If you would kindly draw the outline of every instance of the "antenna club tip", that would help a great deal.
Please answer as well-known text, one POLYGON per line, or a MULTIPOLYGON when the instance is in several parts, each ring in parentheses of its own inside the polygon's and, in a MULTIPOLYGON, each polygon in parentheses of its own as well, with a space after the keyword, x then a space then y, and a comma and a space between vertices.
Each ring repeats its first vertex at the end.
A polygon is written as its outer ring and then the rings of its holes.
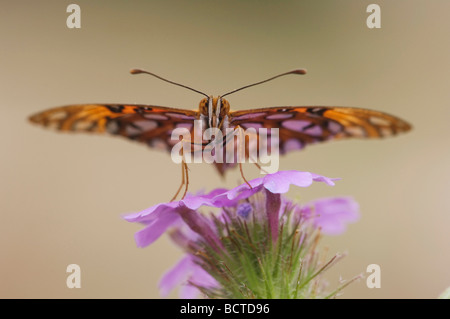
POLYGON ((138 74, 142 73, 142 70, 138 69, 131 69, 130 72, 132 74, 138 74))
POLYGON ((297 69, 292 72, 295 74, 306 74, 307 72, 307 70, 305 69, 297 69))

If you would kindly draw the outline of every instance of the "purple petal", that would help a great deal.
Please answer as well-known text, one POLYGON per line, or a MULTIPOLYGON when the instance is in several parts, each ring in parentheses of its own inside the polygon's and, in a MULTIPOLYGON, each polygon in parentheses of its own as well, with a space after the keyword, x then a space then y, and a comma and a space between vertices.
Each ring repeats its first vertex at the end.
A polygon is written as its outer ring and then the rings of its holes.
POLYGON ((224 203, 232 203, 236 202, 241 199, 247 198, 260 191, 262 187, 263 182, 263 178, 257 178, 250 181, 249 180, 249 184, 253 187, 251 188, 245 183, 238 186, 215 197, 215 204, 224 203))
POLYGON ((273 243, 278 239, 279 219, 279 214, 281 206, 281 194, 275 194, 267 190, 266 189, 265 195, 266 193, 266 210, 269 229, 273 243))
POLYGON ((212 227, 211 223, 202 215, 196 211, 185 208, 183 211, 179 210, 179 214, 185 223, 189 226, 191 230, 200 235, 203 239, 207 241, 209 245, 219 253, 223 247, 223 246, 220 240, 217 236, 216 233, 212 227))
POLYGON ((214 198, 228 191, 226 190, 228 189, 214 189, 214 190, 207 194, 205 194, 194 196, 187 197, 179 202, 181 206, 185 206, 190 209, 195 210, 202 206, 214 206, 212 203, 214 202, 214 198))
POLYGON ((328 178, 323 176, 306 172, 301 172, 293 170, 288 171, 281 171, 271 174, 267 174, 266 176, 249 181, 251 188, 245 183, 228 191, 218 195, 212 198, 212 206, 216 207, 220 207, 234 205, 239 200, 247 198, 260 191, 264 187, 273 193, 285 193, 288 191, 291 184, 301 187, 307 187, 311 185, 313 181, 324 182, 330 186, 334 185, 333 179, 328 178))
POLYGON ((197 264, 195 264, 192 275, 189 281, 198 286, 209 288, 218 287, 219 283, 206 271, 200 266, 197 264))
POLYGON ((167 203, 161 203, 148 208, 136 213, 134 213, 123 216, 124 219, 130 222, 150 222, 158 218, 166 213, 172 212, 181 205, 177 202, 171 202, 167 203))
POLYGON ((314 218, 314 227, 320 227, 323 233, 329 235, 338 235, 343 233, 346 229, 346 224, 356 222, 359 218, 359 205, 355 200, 349 197, 338 197, 334 198, 327 198, 316 200, 307 204, 302 210, 303 216, 314 218))
POLYGON ((180 288, 180 297, 184 299, 193 299, 199 297, 201 292, 195 287, 202 287, 210 289, 219 286, 218 282, 208 273, 200 266, 196 264, 194 264, 192 275, 190 276, 188 284, 184 285, 180 288))
POLYGON ((196 233, 187 226, 184 221, 180 218, 177 222, 172 225, 172 228, 169 234, 170 237, 173 242, 184 250, 187 251, 192 248, 192 244, 196 242, 199 239, 200 235, 196 233))
POLYGON ((181 286, 179 291, 179 295, 181 299, 197 299, 200 294, 200 292, 196 287, 189 284, 186 284, 181 286))
POLYGON ((266 175, 264 178, 264 187, 268 190, 273 193, 286 193, 289 189, 290 185, 293 184, 300 187, 307 187, 311 185, 313 181, 313 177, 311 173, 307 172, 301 172, 292 170, 290 171, 280 171, 274 174, 266 175))
POLYGON ((340 178, 330 178, 323 176, 312 173, 311 174, 312 176, 314 181, 319 182, 323 182, 330 186, 334 186, 335 185, 334 181, 340 180, 340 178))
POLYGON ((180 217, 180 216, 172 212, 168 212, 160 216, 149 224, 144 228, 135 234, 135 240, 138 247, 144 247, 149 245, 159 238, 167 229, 169 227, 175 223, 180 217))
POLYGON ((171 291, 173 291, 177 286, 181 286, 179 293, 180 297, 184 299, 195 299, 200 293, 196 286, 208 288, 213 288, 219 285, 215 279, 200 266, 194 262, 193 255, 187 255, 176 263, 177 264, 164 274, 160 281, 159 285, 160 293, 163 297, 167 297, 171 291), (191 281, 194 285, 189 284, 191 281))
POLYGON ((292 170, 288 171, 280 171, 273 174, 269 174, 265 176, 263 181, 264 187, 273 193, 284 193, 288 192, 291 184, 295 185, 299 187, 310 187, 313 181, 320 182, 324 182, 330 186, 334 186, 333 180, 338 180, 329 178, 319 175, 307 172, 303 172, 292 170))
POLYGON ((190 255, 187 255, 178 262, 177 264, 164 274, 160 281, 159 285, 160 293, 165 298, 176 286, 186 282, 193 271, 195 264, 194 264, 190 255))

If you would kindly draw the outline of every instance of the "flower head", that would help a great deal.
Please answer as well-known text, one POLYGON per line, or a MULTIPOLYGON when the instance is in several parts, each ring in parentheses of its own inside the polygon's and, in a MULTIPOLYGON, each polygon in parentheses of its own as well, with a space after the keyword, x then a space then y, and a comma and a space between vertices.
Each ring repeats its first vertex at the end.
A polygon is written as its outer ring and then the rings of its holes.
POLYGON ((190 195, 179 201, 159 204, 137 213, 125 216, 128 221, 141 223, 146 226, 134 236, 139 247, 144 247, 152 243, 167 231, 174 242, 186 252, 186 256, 173 268, 164 275, 160 283, 161 294, 165 296, 178 284, 184 284, 179 294, 184 298, 193 297, 200 292, 208 297, 235 298, 295 298, 320 295, 321 285, 315 281, 319 278, 318 274, 325 269, 320 267, 315 251, 320 229, 325 233, 336 234, 345 230, 345 224, 356 220, 358 216, 358 205, 350 198, 346 197, 318 200, 302 206, 291 202, 280 195, 288 191, 291 185, 307 187, 316 182, 323 182, 330 186, 334 185, 333 179, 307 172, 289 171, 282 171, 249 181, 251 189, 246 183, 230 190, 224 189, 216 189, 206 194, 190 195), (199 211, 202 206, 221 209, 218 213, 205 214, 199 211), (316 288, 313 295, 310 290, 313 282, 316 288))

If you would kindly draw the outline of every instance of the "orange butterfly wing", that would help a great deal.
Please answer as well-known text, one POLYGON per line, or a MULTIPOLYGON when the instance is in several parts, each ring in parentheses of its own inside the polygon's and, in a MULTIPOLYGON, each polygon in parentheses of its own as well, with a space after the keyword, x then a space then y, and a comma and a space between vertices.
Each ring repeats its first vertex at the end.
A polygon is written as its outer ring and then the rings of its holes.
POLYGON ((158 106, 142 105, 98 104, 82 104, 80 105, 71 105, 54 108, 35 114, 30 117, 30 121, 47 127, 53 127, 60 131, 77 132, 104 133, 123 136, 129 139, 145 143, 152 147, 170 151, 172 146, 179 141, 171 141, 171 134, 174 128, 181 127, 187 128, 191 132, 194 125, 194 120, 199 117, 198 112, 188 110, 158 106))
MULTIPOLYGON (((279 154, 285 154, 291 151, 303 149, 306 145, 329 140, 336 140, 348 138, 381 138, 409 131, 412 126, 399 118, 382 112, 358 108, 313 106, 315 107, 272 107, 230 112, 230 127, 255 128, 279 128, 279 154)), ((227 169, 234 167, 237 163, 215 163, 216 167, 222 176, 227 169)))
POLYGON ((283 154, 292 150, 301 149, 309 144, 335 139, 352 138, 380 138, 408 131, 412 128, 408 123, 394 116, 382 112, 359 108, 341 107, 330 107, 317 106, 313 107, 274 107, 231 112, 230 126, 235 126, 239 125, 245 129, 251 127, 279 128, 280 146, 280 153, 283 154))

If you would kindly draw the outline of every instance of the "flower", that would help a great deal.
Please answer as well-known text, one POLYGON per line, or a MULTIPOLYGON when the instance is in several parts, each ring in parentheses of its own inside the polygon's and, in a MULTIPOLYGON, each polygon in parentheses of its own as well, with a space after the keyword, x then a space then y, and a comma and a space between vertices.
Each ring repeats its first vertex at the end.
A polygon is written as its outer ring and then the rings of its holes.
POLYGON ((251 188, 245 183, 231 190, 221 189, 216 189, 207 194, 194 196, 190 195, 179 201, 158 204, 140 212, 123 216, 128 222, 138 222, 147 225, 144 229, 138 232, 135 237, 138 247, 144 247, 149 245, 159 238, 168 228, 176 222, 189 211, 193 211, 203 206, 207 206, 219 208, 224 207, 234 206, 241 200, 248 198, 264 189, 274 194, 287 193, 291 184, 301 187, 308 187, 314 182, 323 182, 330 186, 334 186, 334 179, 307 172, 292 171, 282 171, 272 174, 268 174, 263 177, 255 179, 250 181, 251 188))
POLYGON ((127 221, 143 223, 145 227, 136 233, 135 238, 138 247, 145 247, 159 238, 166 231, 173 241, 185 251, 185 256, 161 278, 160 289, 162 295, 166 296, 177 286, 181 284, 180 294, 181 298, 193 298, 200 293, 211 298, 297 298, 322 296, 323 285, 319 274, 337 260, 336 256, 322 266, 317 257, 316 244, 321 232, 331 234, 338 234, 344 231, 347 223, 356 221, 359 215, 357 203, 349 197, 329 198, 313 201, 303 206, 287 200, 281 194, 286 193, 292 185, 308 187, 315 182, 323 182, 333 187, 335 180, 308 172, 290 171, 282 171, 249 181, 251 188, 246 183, 231 189, 216 189, 206 194, 190 195, 179 201, 158 204, 140 212, 124 216, 127 221), (218 213, 205 214, 199 211, 202 206, 221 209, 218 213))

